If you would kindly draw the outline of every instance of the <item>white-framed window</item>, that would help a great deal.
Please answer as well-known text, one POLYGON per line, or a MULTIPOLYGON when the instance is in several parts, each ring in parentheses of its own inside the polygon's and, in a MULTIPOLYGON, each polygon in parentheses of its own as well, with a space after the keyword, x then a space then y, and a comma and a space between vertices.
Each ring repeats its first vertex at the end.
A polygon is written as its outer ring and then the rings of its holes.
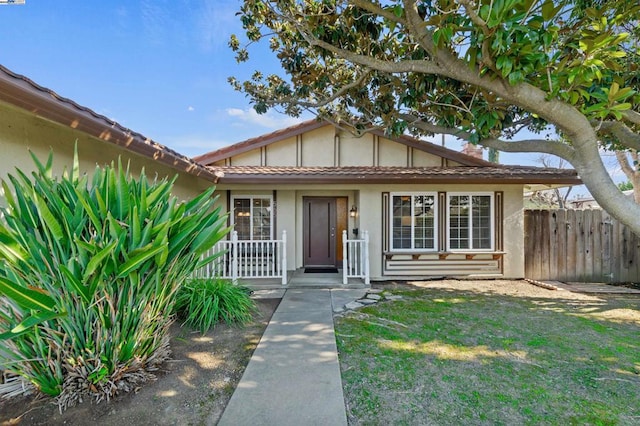
POLYGON ((391 250, 404 251, 434 251, 438 249, 437 216, 438 211, 437 200, 437 193, 428 193, 392 193, 390 197, 390 206, 391 218, 390 222, 391 250))
POLYGON ((447 217, 448 250, 452 251, 494 250, 494 227, 495 219, 493 193, 447 193, 447 217))
POLYGON ((271 240, 273 235, 273 200, 271 196, 265 195, 238 195, 231 197, 232 219, 234 228, 238 235, 238 239, 243 240, 271 240))

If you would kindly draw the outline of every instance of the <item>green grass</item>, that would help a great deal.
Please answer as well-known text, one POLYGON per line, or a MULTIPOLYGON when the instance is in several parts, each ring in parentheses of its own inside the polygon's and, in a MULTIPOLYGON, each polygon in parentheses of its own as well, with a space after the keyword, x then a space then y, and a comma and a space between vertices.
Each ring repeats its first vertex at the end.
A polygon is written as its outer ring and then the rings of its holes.
POLYGON ((640 330, 639 299, 592 299, 575 301, 517 297, 482 293, 429 289, 402 292, 404 299, 368 307, 336 319, 336 332, 350 424, 580 424, 607 425, 640 423, 640 330))

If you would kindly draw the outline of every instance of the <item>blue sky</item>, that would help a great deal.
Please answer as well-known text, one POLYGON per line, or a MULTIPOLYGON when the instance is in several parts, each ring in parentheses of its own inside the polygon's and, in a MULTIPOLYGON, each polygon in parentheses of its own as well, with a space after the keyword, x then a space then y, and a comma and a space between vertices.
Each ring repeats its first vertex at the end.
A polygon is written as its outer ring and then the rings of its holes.
MULTIPOLYGON (((117 1, 93 2, 65 0, 57 1, 27 0, 26 5, 0 6, 0 63, 52 90, 186 155, 194 155, 296 123, 292 118, 273 113, 262 116, 255 114, 242 94, 234 91, 226 81, 229 76, 249 76, 255 64, 237 65, 227 44, 230 35, 241 31, 236 13, 240 7, 239 0, 117 1)), ((262 66, 276 70, 277 63, 268 54, 257 58, 262 66)))
MULTIPOLYGON (((233 90, 227 81, 228 77, 248 78, 257 66, 265 73, 279 70, 277 62, 266 48, 261 52, 253 49, 250 63, 237 64, 227 42, 231 34, 242 34, 238 16, 241 0, 174 0, 110 1, 96 2, 65 0, 52 1, 27 0, 25 5, 0 6, 0 63, 52 90, 186 155, 196 155, 294 124, 298 120, 272 112, 260 116, 253 111, 244 95, 233 90)), ((501 154, 501 162, 509 164, 538 165, 539 154, 501 154)), ((448 147, 459 150, 459 143, 447 142, 448 147)))

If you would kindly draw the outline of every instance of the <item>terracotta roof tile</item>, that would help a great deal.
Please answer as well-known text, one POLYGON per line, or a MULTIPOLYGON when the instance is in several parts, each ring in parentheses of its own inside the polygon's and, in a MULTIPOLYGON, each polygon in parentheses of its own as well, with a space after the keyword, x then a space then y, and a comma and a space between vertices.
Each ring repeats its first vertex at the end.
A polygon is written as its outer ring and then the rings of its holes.
POLYGON ((464 182, 480 181, 484 182, 539 183, 558 183, 577 184, 581 183, 575 170, 559 169, 519 166, 495 165, 496 166, 427 167, 314 167, 262 166, 236 166, 212 167, 219 177, 219 183, 248 182, 262 183, 275 182, 332 182, 336 183, 357 182, 367 183, 400 182, 464 182))

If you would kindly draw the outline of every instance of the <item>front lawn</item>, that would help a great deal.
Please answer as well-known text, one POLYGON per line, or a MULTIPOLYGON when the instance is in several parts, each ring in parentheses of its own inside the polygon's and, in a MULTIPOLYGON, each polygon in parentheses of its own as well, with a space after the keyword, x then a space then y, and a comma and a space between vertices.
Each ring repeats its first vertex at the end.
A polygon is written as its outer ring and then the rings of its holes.
POLYGON ((471 282, 443 281, 425 284, 425 288, 405 286, 390 291, 403 296, 403 300, 380 303, 336 318, 336 333, 349 420, 350 424, 506 424, 640 424, 640 298, 589 296, 560 291, 544 290, 523 282, 471 282))

